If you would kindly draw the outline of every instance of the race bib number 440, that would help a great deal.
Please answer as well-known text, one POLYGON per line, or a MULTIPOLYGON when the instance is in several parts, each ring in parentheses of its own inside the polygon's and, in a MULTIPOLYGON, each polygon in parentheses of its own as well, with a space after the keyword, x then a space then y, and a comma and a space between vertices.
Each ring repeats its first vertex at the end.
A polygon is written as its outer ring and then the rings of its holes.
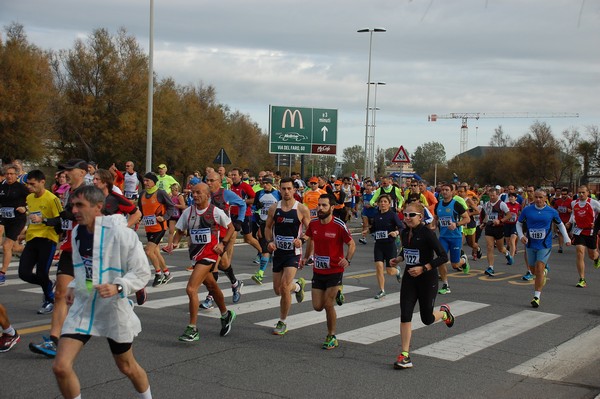
POLYGON ((207 244, 211 242, 211 229, 209 228, 205 228, 201 229, 190 229, 190 236, 192 244, 207 244))

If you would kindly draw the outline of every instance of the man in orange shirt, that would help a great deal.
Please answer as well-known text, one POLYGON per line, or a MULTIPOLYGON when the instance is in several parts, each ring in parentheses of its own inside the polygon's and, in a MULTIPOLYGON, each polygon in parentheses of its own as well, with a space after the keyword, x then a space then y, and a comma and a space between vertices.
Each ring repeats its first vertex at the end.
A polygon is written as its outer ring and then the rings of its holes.
POLYGON ((427 183, 425 180, 421 180, 418 184, 419 189, 420 193, 424 196, 427 201, 427 207, 431 213, 432 214, 434 214, 434 210, 438 202, 438 201, 433 193, 427 189, 427 183))
POLYGON ((327 194, 325 190, 319 188, 318 184, 320 179, 314 176, 309 179, 309 190, 304 193, 303 200, 304 205, 308 207, 310 214, 311 219, 317 217, 318 198, 323 194, 327 194))

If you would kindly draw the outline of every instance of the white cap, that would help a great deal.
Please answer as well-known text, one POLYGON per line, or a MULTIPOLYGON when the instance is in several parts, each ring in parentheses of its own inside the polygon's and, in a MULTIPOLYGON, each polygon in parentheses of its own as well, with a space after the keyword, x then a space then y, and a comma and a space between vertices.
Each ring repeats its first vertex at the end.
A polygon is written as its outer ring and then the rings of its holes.
POLYGON ((503 188, 499 185, 496 185, 495 188, 496 190, 500 190, 503 188))

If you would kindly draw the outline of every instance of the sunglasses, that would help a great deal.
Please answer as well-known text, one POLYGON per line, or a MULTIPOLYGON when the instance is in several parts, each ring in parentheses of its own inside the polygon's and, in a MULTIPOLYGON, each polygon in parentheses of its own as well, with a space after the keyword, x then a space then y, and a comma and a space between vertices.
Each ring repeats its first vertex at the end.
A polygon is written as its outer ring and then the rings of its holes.
POLYGON ((404 217, 411 218, 415 217, 419 215, 421 215, 421 213, 413 212, 405 212, 403 213, 404 217))
POLYGON ((418 187, 418 184, 411 184, 412 187, 418 187))
POLYGON ((310 182, 309 184, 314 185, 318 184, 315 182, 310 182))
POLYGON ((220 180, 215 179, 208 179, 205 181, 210 182, 216 182, 220 180))

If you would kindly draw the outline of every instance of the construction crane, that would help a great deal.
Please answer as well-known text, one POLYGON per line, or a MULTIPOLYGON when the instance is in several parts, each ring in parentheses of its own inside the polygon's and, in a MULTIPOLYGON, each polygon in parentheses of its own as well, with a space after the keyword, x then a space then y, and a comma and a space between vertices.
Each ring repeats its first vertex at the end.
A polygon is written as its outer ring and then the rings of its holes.
POLYGON ((551 113, 547 114, 541 113, 536 113, 522 112, 520 113, 452 113, 444 115, 432 114, 428 116, 428 121, 435 122, 439 119, 462 119, 460 139, 460 153, 465 153, 468 149, 468 128, 467 119, 473 119, 477 120, 484 118, 526 118, 535 119, 558 118, 579 118, 579 113, 551 113))

